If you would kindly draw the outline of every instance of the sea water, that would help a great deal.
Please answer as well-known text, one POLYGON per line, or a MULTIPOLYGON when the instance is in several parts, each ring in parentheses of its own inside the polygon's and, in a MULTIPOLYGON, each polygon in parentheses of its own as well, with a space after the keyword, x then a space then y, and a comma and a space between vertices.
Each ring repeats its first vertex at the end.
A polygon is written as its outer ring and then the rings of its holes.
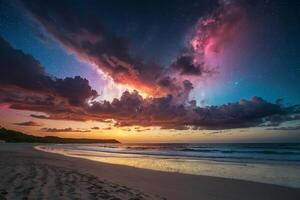
POLYGON ((64 144, 46 145, 38 146, 37 149, 49 152, 58 153, 68 156, 79 157, 96 161, 148 169, 198 175, 204 175, 245 180, 300 188, 300 143, 248 143, 220 144, 160 144, 64 144))

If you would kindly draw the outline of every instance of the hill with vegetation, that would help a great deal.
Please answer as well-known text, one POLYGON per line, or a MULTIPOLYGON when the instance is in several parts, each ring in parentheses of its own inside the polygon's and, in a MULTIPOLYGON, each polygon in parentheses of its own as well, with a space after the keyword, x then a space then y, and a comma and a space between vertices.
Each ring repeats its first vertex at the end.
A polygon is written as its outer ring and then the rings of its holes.
POLYGON ((53 136, 48 136, 42 137, 25 134, 21 132, 10 130, 8 130, 4 128, 0 128, 0 141, 3 141, 13 143, 119 143, 117 140, 113 139, 95 139, 75 138, 64 138, 53 136))

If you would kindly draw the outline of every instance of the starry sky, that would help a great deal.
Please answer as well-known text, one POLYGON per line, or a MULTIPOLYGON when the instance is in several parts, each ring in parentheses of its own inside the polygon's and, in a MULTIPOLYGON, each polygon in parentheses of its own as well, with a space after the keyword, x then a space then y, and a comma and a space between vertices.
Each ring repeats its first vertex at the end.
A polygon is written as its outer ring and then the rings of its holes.
POLYGON ((300 49, 300 3, 296 1, 259 0, 255 1, 241 0, 182 0, 164 1, 148 0, 76 1, 0 0, 0 42, 1 46, 0 59, 0 126, 37 135, 55 135, 67 137, 113 138, 128 142, 195 142, 260 141, 265 142, 300 141, 300 59, 299 55, 300 49))

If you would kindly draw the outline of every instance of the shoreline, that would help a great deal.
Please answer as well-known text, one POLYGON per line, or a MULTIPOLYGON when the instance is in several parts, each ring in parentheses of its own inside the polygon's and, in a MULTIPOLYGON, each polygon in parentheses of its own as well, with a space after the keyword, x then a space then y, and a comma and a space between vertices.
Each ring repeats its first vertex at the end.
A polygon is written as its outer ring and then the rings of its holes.
POLYGON ((214 177, 199 175, 194 175, 182 174, 174 172, 165 172, 131 167, 122 165, 118 165, 92 161, 86 159, 70 157, 41 151, 34 149, 37 144, 24 144, 2 143, 0 146, 0 155, 2 159, 8 157, 13 160, 21 157, 29 161, 34 160, 34 162, 45 164, 53 168, 58 167, 62 167, 66 169, 72 170, 82 174, 89 174, 101 180, 106 180, 112 183, 141 191, 142 194, 149 194, 156 198, 164 197, 168 199, 206 199, 204 200, 217 199, 227 200, 236 199, 258 199, 266 200, 294 199, 300 199, 300 189, 268 184, 233 179, 214 177))
POLYGON ((117 151, 106 151, 90 150, 83 148, 83 150, 76 145, 75 148, 63 145, 38 145, 33 148, 46 152, 77 158, 81 158, 98 162, 103 163, 113 164, 151 170, 166 172, 172 172, 184 174, 208 176, 256 182, 296 188, 300 189, 300 163, 293 163, 285 164, 288 162, 278 162, 270 163, 262 162, 234 161, 233 162, 198 158, 181 156, 153 154, 131 153, 126 152, 124 153, 117 151))

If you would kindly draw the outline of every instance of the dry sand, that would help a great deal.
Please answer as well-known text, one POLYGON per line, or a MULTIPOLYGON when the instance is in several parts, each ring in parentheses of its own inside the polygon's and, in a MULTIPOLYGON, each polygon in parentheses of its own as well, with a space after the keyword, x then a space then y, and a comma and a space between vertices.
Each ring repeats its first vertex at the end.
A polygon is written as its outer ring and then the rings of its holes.
POLYGON ((186 200, 190 199, 205 200, 272 200, 300 200, 300 189, 290 188, 266 184, 237 180, 204 176, 199 176, 149 170, 141 169, 130 167, 96 162, 78 158, 73 158, 39 151, 34 149, 32 144, 0 144, 0 200, 5 199, 110 199, 161 199, 165 198, 170 199, 179 199, 186 200))

